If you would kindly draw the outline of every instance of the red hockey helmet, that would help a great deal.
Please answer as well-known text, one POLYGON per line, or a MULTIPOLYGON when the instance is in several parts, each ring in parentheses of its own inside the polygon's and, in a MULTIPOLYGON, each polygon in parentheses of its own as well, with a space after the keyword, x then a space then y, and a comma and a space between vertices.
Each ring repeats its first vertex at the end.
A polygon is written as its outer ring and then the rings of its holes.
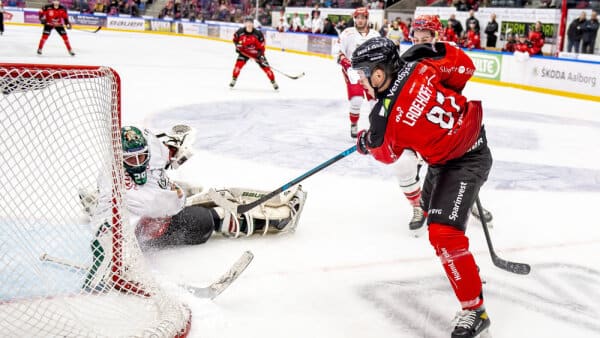
POLYGON ((411 27, 413 31, 427 30, 432 31, 435 35, 436 31, 440 37, 443 33, 443 28, 438 16, 436 15, 421 15, 416 17, 413 22, 411 27))
POLYGON ((360 15, 364 15, 367 19, 369 17, 369 13, 367 8, 365 7, 359 7, 358 9, 357 7, 353 13, 352 17, 355 18, 360 15))

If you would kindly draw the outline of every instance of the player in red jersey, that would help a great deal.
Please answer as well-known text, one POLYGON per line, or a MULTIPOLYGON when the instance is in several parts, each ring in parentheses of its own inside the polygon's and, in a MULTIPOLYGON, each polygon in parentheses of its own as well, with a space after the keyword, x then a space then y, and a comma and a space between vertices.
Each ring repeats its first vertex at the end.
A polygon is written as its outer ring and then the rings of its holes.
POLYGON ((53 0, 51 4, 45 5, 39 12, 39 20, 44 26, 43 33, 38 46, 37 54, 41 55, 43 47, 53 28, 57 31, 62 38, 67 49, 70 55, 74 56, 75 54, 72 49, 65 28, 72 29, 68 17, 67 9, 60 4, 59 0, 53 0))
POLYGON ((462 308, 451 338, 476 337, 491 325, 483 303, 481 279, 473 256, 469 250, 469 241, 465 234, 467 220, 480 188, 487 179, 492 163, 492 156, 488 147, 482 122, 482 110, 480 101, 471 101, 442 82, 443 74, 426 60, 407 62, 401 59, 392 41, 374 37, 356 49, 352 57, 352 65, 359 73, 364 87, 373 89, 378 100, 370 115, 370 129, 358 132, 357 147, 360 154, 369 154, 382 163, 394 163, 407 148, 419 153, 429 166, 428 175, 433 189, 423 192, 423 204, 428 213, 428 224, 429 240, 441 262, 462 308))
POLYGON ((543 27, 541 22, 537 21, 535 24, 534 29, 529 32, 528 40, 531 42, 531 46, 529 50, 529 55, 543 55, 542 50, 543 45, 544 47, 545 41, 545 35, 543 31, 543 27))
POLYGON ((266 74, 275 90, 279 88, 274 75, 265 56, 265 40, 261 31, 254 28, 253 18, 249 16, 244 18, 244 27, 241 28, 234 33, 233 42, 235 44, 238 55, 233 71, 233 75, 232 80, 229 85, 233 88, 242 69, 248 60, 248 59, 252 59, 257 62, 257 63, 266 74))

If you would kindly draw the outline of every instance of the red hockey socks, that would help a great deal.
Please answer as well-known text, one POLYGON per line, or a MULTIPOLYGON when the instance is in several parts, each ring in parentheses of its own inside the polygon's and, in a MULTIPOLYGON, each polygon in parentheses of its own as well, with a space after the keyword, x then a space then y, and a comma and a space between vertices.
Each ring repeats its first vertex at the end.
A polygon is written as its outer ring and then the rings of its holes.
POLYGON ((65 34, 61 35, 61 36, 68 51, 71 51, 71 48, 68 37, 66 34, 65 34))
POLYGON ((429 224, 429 239, 431 244, 435 249, 437 255, 441 261, 448 278, 461 305, 462 309, 475 309, 483 305, 483 300, 480 296, 482 291, 482 285, 476 263, 472 255, 468 250, 469 242, 463 231, 457 229, 451 226, 435 223, 429 224))
POLYGON ((261 67, 262 69, 265 73, 271 82, 273 82, 275 79, 274 74, 270 67, 261 67))
POLYGON ((43 47, 45 43, 49 36, 49 34, 42 34, 42 36, 39 42, 38 50, 39 48, 39 50, 43 49, 43 47))
POLYGON ((239 75, 242 69, 246 63, 246 61, 242 60, 237 60, 234 67, 233 72, 233 78, 237 78, 239 75))
POLYGON ((409 201, 412 206, 415 207, 420 207, 421 191, 422 190, 418 187, 415 191, 411 192, 404 192, 404 194, 409 201))
POLYGON ((349 113, 349 117, 351 124, 357 124, 357 123, 359 119, 360 115, 358 114, 349 113))

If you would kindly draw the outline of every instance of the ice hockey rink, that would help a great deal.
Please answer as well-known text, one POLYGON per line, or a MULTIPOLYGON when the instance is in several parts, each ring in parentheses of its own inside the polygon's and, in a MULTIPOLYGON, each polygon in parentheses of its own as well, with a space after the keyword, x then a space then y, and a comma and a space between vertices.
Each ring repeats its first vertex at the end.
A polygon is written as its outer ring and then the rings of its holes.
MULTIPOLYGON (((450 337, 453 316, 460 308, 427 237, 413 238, 407 229, 412 212, 388 168, 369 157, 354 154, 301 183, 309 195, 297 231, 274 236, 227 239, 215 234, 205 245, 146 250, 148 263, 163 282, 171 286, 181 282, 208 286, 246 250, 254 252, 255 260, 233 285, 213 301, 196 298, 180 290, 178 294, 193 310, 191 337, 302 337, 337 338, 360 337, 450 337)), ((1 39, 0 62, 106 65, 115 68, 122 78, 123 124, 137 124, 159 132, 181 122, 197 129, 196 154, 176 173, 178 177, 214 188, 237 186, 272 190, 351 146, 345 89, 340 70, 333 60, 270 50, 266 52, 271 65, 290 74, 307 73, 302 79, 292 80, 276 74, 281 91, 275 93, 263 72, 250 61, 243 70, 233 91, 228 87, 235 58, 233 44, 203 39, 105 31, 94 34, 74 30, 68 31, 76 57, 69 56, 55 31, 48 40, 42 57, 35 54, 42 27, 7 26, 1 39)), ((480 194, 483 205, 495 214, 491 235, 498 254, 504 259, 532 264, 532 273, 525 276, 508 273, 493 266, 480 224, 472 219, 467 230, 472 250, 486 282, 484 291, 493 337, 600 337, 600 222, 597 211, 600 204, 600 103, 472 83, 464 90, 468 98, 482 100, 489 143, 495 161, 490 178, 480 194)), ((365 103, 359 126, 367 127, 368 108, 365 103)))

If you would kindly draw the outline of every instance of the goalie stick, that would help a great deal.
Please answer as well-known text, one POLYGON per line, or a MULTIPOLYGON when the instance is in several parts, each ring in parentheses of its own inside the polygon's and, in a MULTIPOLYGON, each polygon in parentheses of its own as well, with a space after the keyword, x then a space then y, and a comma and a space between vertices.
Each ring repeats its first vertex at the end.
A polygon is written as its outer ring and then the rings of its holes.
POLYGON ((311 169, 298 177, 292 180, 275 190, 262 196, 255 201, 245 204, 237 204, 228 200, 220 193, 211 188, 208 193, 208 194, 214 202, 225 209, 232 214, 236 215, 245 213, 270 199, 276 195, 303 181, 303 180, 326 168, 356 151, 356 144, 328 160, 311 169))
POLYGON ((232 284, 247 267, 251 262, 255 256, 249 251, 245 251, 242 255, 232 266, 232 267, 217 280, 207 287, 199 287, 186 284, 180 284, 178 285, 196 297, 214 299, 232 284))
MULTIPOLYGON (((245 251, 242 255, 220 278, 205 288, 182 283, 177 284, 182 288, 196 297, 214 299, 230 286, 249 265, 254 257, 253 253, 249 251, 245 251)), ((83 265, 43 253, 40 257, 40 261, 53 263, 79 271, 86 271, 89 269, 83 265)))
MULTIPOLYGON (((487 223, 485 217, 481 217, 480 222, 481 220, 482 227, 484 231, 486 240, 493 264, 498 267, 504 270, 517 274, 528 275, 531 269, 530 265, 524 263, 520 263, 508 261, 501 258, 497 255, 493 247, 490 236, 487 223)), ((483 215, 483 208, 480 201, 479 196, 476 199, 476 205, 480 214, 483 215)))

